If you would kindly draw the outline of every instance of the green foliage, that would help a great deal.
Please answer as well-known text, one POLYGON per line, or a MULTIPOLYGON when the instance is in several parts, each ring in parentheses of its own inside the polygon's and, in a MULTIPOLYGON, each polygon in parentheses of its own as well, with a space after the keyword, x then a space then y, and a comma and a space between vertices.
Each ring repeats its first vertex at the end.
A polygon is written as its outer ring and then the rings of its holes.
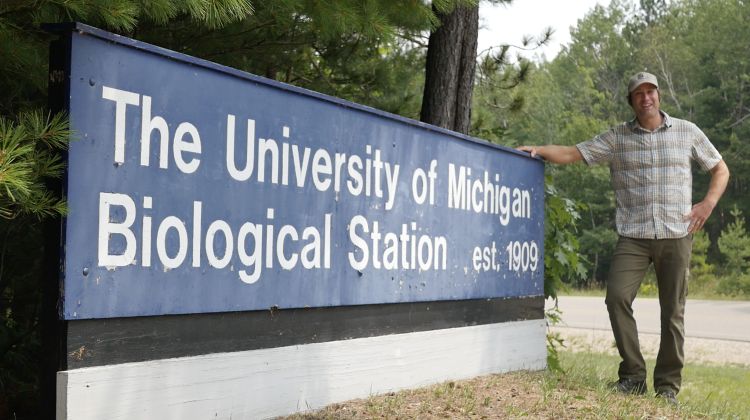
POLYGON ((424 50, 427 41, 426 32, 436 24, 436 18, 429 5, 419 2, 403 4, 383 0, 322 2, 300 0, 268 1, 253 1, 254 10, 252 15, 217 30, 206 27, 197 28, 187 16, 178 17, 163 25, 148 23, 140 25, 135 35, 138 39, 273 79, 357 102, 413 118, 419 113, 423 82, 424 50))
POLYGON ((747 271, 750 267, 750 237, 747 232, 745 226, 745 220, 741 211, 735 206, 731 211, 734 221, 725 227, 718 241, 718 246, 725 261, 723 265, 723 270, 725 275, 721 277, 718 283, 717 291, 722 294, 730 296, 750 296, 750 272, 747 271))
POLYGON ((699 231, 693 235, 692 251, 690 267, 691 276, 712 273, 714 269, 712 265, 707 262, 707 257, 708 249, 710 245, 710 241, 705 231, 699 231))
POLYGON ((56 193, 47 189, 45 180, 61 177, 64 167, 59 153, 66 147, 70 134, 67 118, 64 114, 51 115, 38 111, 20 112, 16 120, 0 117, 0 406, 0 417, 5 407, 12 406, 15 416, 32 418, 36 417, 39 382, 37 365, 41 353, 38 330, 41 305, 41 288, 39 284, 39 270, 43 253, 39 251, 42 240, 40 218, 65 214, 65 202, 56 193))
POLYGON ((71 21, 79 21, 110 30, 131 35, 137 32, 140 24, 162 25, 175 19, 182 19, 195 28, 219 28, 243 19, 252 12, 252 4, 247 0, 157 0, 146 2, 139 0, 68 0, 64 1, 46 0, 31 1, 12 0, 0 2, 0 81, 0 115, 17 119, 18 112, 25 109, 36 109, 46 105, 48 43, 54 37, 40 29, 41 24, 71 21))
POLYGON ((608 7, 596 6, 571 32, 572 42, 568 50, 564 52, 560 58, 560 63, 568 77, 559 81, 565 84, 565 89, 574 91, 586 89, 575 96, 575 110, 608 121, 616 121, 630 115, 625 96, 624 82, 634 72, 631 67, 636 53, 628 39, 624 36, 623 31, 627 23, 627 18, 633 11, 632 5, 622 1, 614 0, 608 7), (589 91, 592 86, 595 92, 589 91))
POLYGON ((40 218, 47 216, 60 215, 65 213, 64 201, 45 188, 45 178, 59 178, 62 174, 64 166, 59 154, 66 146, 70 135, 67 118, 64 114, 51 116, 45 115, 40 111, 22 113, 16 123, 0 117, 0 218, 12 219, 22 214, 30 214, 40 218))
MULTIPOLYGON (((559 348, 565 347, 564 340, 560 334, 556 332, 550 332, 549 330, 546 336, 547 360, 547 366, 550 371, 563 373, 564 371, 561 364, 559 348)), ((555 307, 545 311, 545 316, 549 326, 560 324, 562 313, 557 305, 557 298, 555 298, 555 307)))
POLYGON ((0 413, 0 417, 17 418, 39 418, 40 403, 39 398, 40 374, 39 363, 42 357, 41 338, 39 332, 42 300, 38 268, 42 263, 43 252, 39 250, 43 240, 41 227, 36 218, 21 215, 12 220, 0 219, 0 413))
POLYGON ((717 287, 717 291, 722 294, 735 297, 739 296, 746 297, 750 296, 750 273, 743 273, 741 274, 731 274, 721 278, 717 287))
POLYGON ((564 282, 583 277, 585 273, 585 269, 579 255, 579 242, 576 235, 576 224, 580 218, 580 205, 569 199, 561 197, 548 177, 546 183, 545 228, 545 298, 557 298, 557 293, 562 287, 564 282))
MULTIPOLYGON (((557 307, 557 297, 565 282, 576 282, 585 277, 585 270, 579 252, 579 243, 576 236, 576 224, 580 219, 579 210, 583 207, 569 199, 563 197, 553 185, 551 177, 545 177, 545 214, 544 271, 545 275, 544 286, 545 299, 551 298, 555 300, 555 306, 546 312, 545 316, 550 326, 558 323, 560 319, 560 312, 557 307)), ((563 339, 557 334, 548 332, 546 339, 547 355, 547 366, 553 371, 563 371, 559 359, 558 347, 564 347, 563 339)))
POLYGON ((700 293, 710 293, 715 287, 716 280, 715 273, 716 269, 713 264, 708 262, 708 253, 710 245, 710 240, 707 234, 702 230, 694 234, 690 266, 690 270, 689 283, 690 293, 697 291, 700 293))
MULTIPOLYGON (((475 114, 480 121, 478 134, 508 145, 529 144, 556 144, 571 145, 588 140, 620 122, 633 117, 626 100, 626 81, 635 71, 646 70, 659 76, 662 108, 672 116, 693 121, 704 131, 723 156, 732 174, 729 187, 706 226, 708 236, 713 242, 706 248, 704 262, 693 268, 694 285, 710 288, 718 283, 720 262, 724 258, 719 252, 718 240, 720 233, 732 219, 723 217, 735 205, 746 215, 750 208, 750 143, 744 140, 750 137, 750 119, 747 106, 750 100, 750 27, 743 23, 750 19, 750 3, 727 0, 638 1, 614 0, 606 7, 596 6, 571 31, 572 42, 551 62, 533 63, 525 81, 513 94, 505 93, 505 102, 486 100, 502 93, 502 89, 480 93, 475 114), (511 104, 520 104, 520 109, 510 113, 511 104)), ((612 237, 604 233, 614 229, 614 200, 607 167, 567 166, 561 167, 549 166, 548 171, 561 195, 588 206, 579 225, 582 258, 590 269, 581 285, 601 283, 606 274, 612 237)), ((693 201, 697 202, 706 192, 710 177, 696 168, 693 186, 693 201)))
POLYGON ((587 264, 590 270, 584 278, 580 279, 582 281, 573 285, 576 287, 592 288, 604 283, 608 274, 612 256, 618 239, 618 235, 611 225, 600 225, 593 228, 582 229, 580 237, 581 253, 586 258, 587 264))
POLYGON ((30 24, 37 26, 42 23, 69 21, 83 21, 96 26, 106 27, 111 30, 129 32, 135 30, 140 22, 147 21, 163 24, 181 15, 188 16, 196 24, 214 28, 218 28, 242 19, 252 12, 252 3, 248 0, 153 0, 146 2, 139 0, 69 0, 63 1, 43 0, 41 1, 11 1, 0 9, 0 13, 7 13, 12 21, 18 21, 18 16, 25 15, 30 18, 30 24))
POLYGON ((655 276, 652 278, 648 278, 643 281, 639 287, 638 296, 657 297, 658 295, 658 287, 656 283, 655 276))
POLYGON ((721 253, 725 260, 723 267, 724 271, 733 276, 739 275, 747 272, 750 265, 750 236, 748 236, 745 226, 745 221, 741 211, 735 206, 731 211, 734 221, 728 225, 722 232, 718 242, 721 253))
POLYGON ((514 59, 511 54, 514 49, 532 50, 547 44, 552 36, 552 30, 548 29, 537 38, 525 37, 522 46, 498 45, 481 52, 477 69, 476 86, 473 99, 471 134, 477 137, 493 142, 509 145, 515 145, 519 144, 516 138, 507 132, 509 119, 517 118, 528 107, 527 103, 529 95, 524 88, 533 76, 536 70, 534 63, 519 55, 514 59))

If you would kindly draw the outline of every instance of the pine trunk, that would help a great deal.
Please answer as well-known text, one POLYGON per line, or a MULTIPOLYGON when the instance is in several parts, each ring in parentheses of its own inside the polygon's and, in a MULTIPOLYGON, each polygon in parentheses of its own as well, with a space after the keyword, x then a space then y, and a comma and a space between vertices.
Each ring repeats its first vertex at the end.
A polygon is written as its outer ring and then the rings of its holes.
POLYGON ((420 120, 425 122, 462 133, 468 134, 471 120, 471 109, 476 62, 478 30, 478 7, 458 7, 446 15, 435 11, 443 24, 430 35, 427 54, 425 85, 420 120))

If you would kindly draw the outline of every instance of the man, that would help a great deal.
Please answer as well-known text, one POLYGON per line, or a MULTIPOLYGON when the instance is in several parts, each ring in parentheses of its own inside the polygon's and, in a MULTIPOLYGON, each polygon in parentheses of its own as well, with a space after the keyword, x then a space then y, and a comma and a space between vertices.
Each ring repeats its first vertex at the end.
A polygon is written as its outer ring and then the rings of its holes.
POLYGON ((670 117, 660 110, 660 96, 657 77, 641 71, 630 79, 628 85, 628 101, 636 116, 632 121, 623 123, 588 141, 572 146, 521 146, 518 150, 529 152, 532 157, 538 155, 553 163, 566 164, 583 160, 589 165, 606 162, 610 166, 611 180, 616 199, 616 225, 619 236, 610 269, 605 300, 621 361, 618 372, 619 379, 614 385, 616 390, 625 393, 645 394, 647 390, 645 362, 641 354, 632 304, 647 269, 652 262, 656 273, 661 311, 661 341, 653 376, 653 384, 657 395, 674 404, 681 385, 681 373, 684 362, 684 310, 693 233, 701 229, 717 204, 726 187, 729 177, 729 171, 721 156, 700 129, 690 122, 670 117), (693 160, 711 174, 710 186, 704 199, 691 207, 692 174, 690 165, 693 160))

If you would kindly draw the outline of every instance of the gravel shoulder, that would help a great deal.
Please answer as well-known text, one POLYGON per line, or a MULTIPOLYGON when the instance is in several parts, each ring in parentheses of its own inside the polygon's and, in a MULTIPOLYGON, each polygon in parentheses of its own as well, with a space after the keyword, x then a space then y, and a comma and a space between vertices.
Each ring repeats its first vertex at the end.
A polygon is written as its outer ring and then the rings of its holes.
MULTIPOLYGON (((750 366, 750 342, 711 339, 690 337, 685 338, 685 363, 704 364, 750 366)), ((559 334, 563 338, 566 349, 573 352, 588 352, 605 353, 617 356, 617 351, 611 331, 607 330, 574 328, 554 326, 550 328, 551 332, 559 334)), ((640 333, 639 338, 644 358, 655 358, 658 352, 659 334, 640 333)))

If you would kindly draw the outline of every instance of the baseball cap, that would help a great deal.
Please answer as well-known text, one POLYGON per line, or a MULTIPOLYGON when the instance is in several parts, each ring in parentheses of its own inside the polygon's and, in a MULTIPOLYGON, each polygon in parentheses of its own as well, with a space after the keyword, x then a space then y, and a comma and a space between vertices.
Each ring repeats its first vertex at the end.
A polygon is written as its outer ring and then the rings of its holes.
POLYGON ((628 92, 631 93, 639 86, 645 83, 649 83, 653 85, 658 89, 658 82, 656 76, 650 73, 646 72, 639 72, 630 78, 628 85, 628 92))

